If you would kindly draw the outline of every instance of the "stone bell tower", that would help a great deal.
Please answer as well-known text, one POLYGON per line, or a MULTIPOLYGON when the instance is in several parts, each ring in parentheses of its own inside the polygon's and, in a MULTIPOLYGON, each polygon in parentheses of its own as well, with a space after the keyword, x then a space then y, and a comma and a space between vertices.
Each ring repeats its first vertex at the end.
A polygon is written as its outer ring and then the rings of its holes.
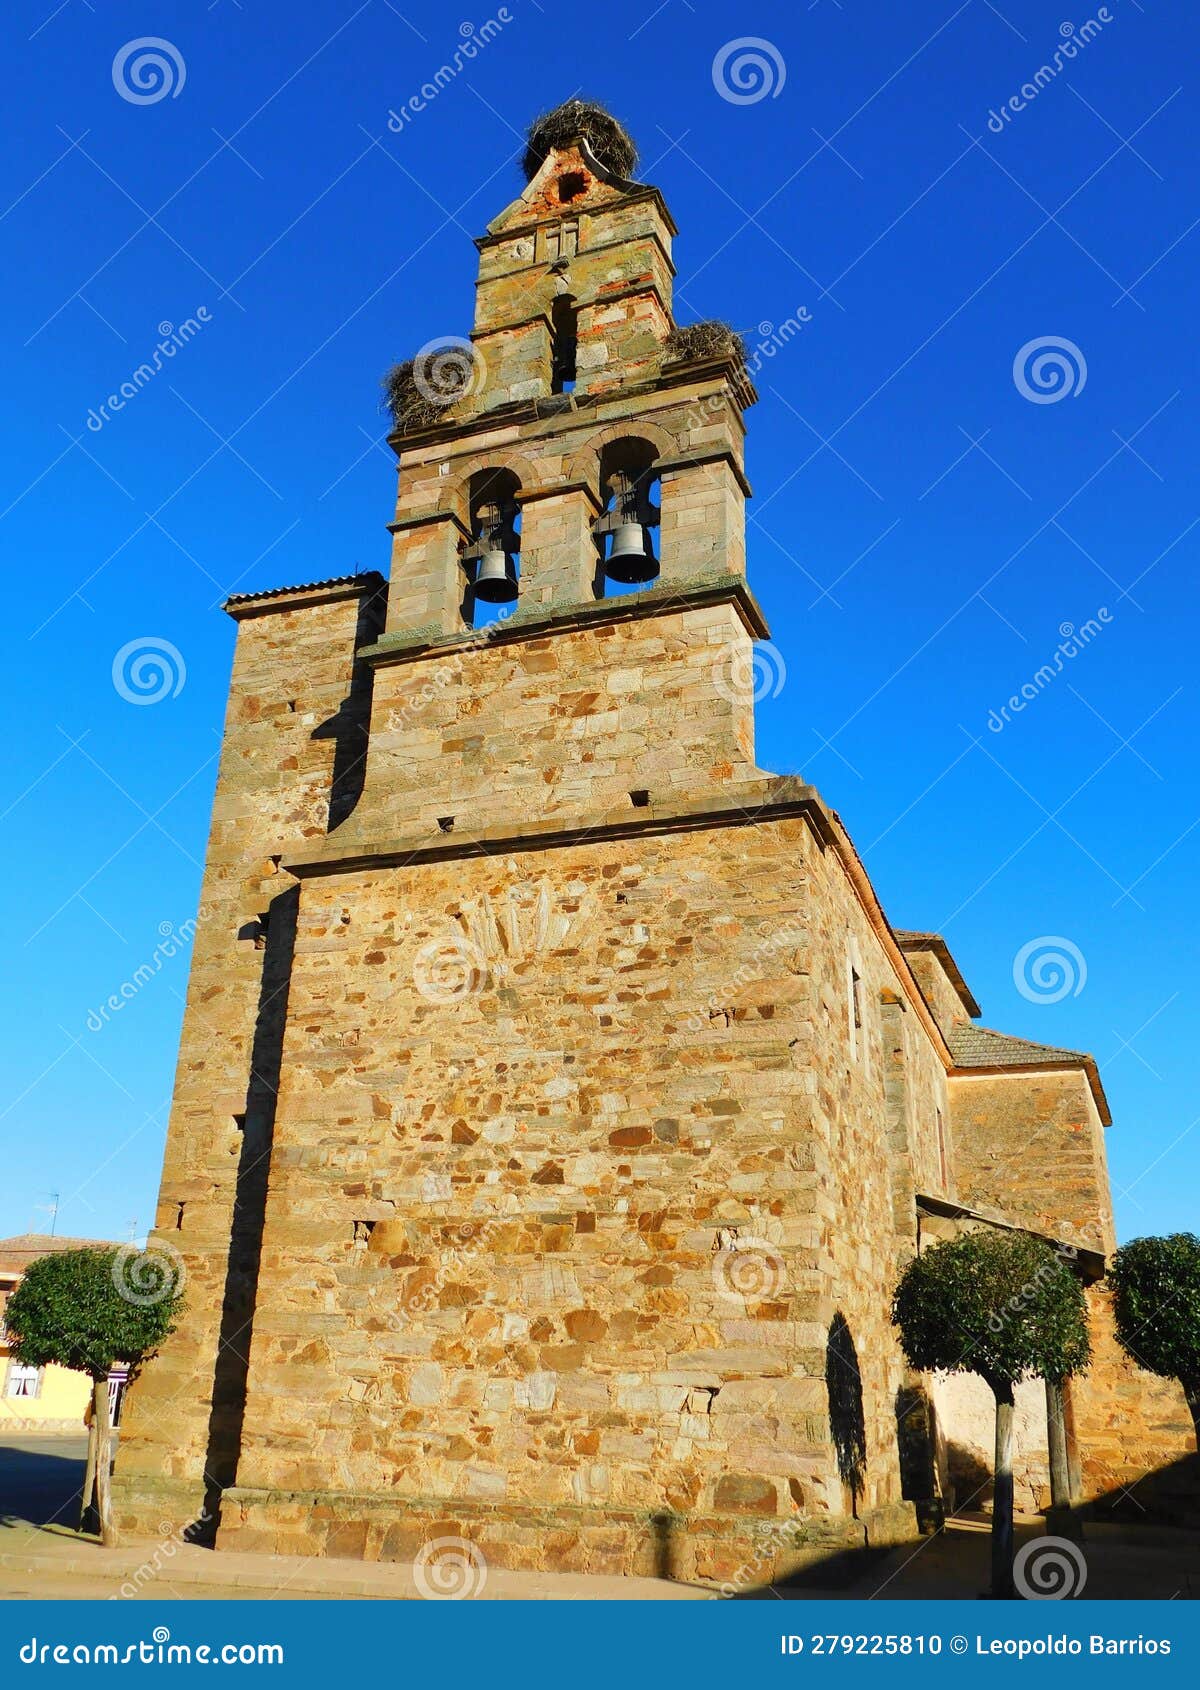
POLYGON ((187 1317, 133 1395, 116 1478, 126 1528, 204 1516, 220 1544, 401 1560, 452 1534, 494 1562, 725 1577, 739 1566, 766 1575, 829 1546, 904 1529, 892 1405, 902 1372, 880 1290, 894 1266, 896 1187, 878 1037, 858 1016, 859 994, 889 990, 931 1094, 944 1077, 945 1045, 845 836, 810 787, 754 766, 752 645, 766 625, 745 580, 743 413, 754 398, 735 335, 715 324, 677 328, 671 308, 673 223, 658 189, 632 181, 632 145, 608 115, 573 101, 532 130, 526 190, 482 234, 471 335, 427 348, 392 374, 399 476, 389 588, 373 575, 236 598, 237 656, 159 1221, 191 1275, 187 1317), (862 1378, 866 1478, 848 1492, 828 1414, 827 1335, 835 1318, 854 1332, 862 1378))

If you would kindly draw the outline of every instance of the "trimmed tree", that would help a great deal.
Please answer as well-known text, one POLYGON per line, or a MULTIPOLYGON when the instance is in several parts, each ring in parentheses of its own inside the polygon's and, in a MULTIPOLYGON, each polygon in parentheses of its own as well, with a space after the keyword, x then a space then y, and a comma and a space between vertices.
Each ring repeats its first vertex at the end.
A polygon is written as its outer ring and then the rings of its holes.
POLYGON ((991 1544, 991 1594, 1004 1599, 1013 1596, 1013 1497, 1012 1452, 1014 1386, 1025 1377, 1038 1376, 1058 1382, 1086 1367, 1091 1356, 1083 1285, 1050 1244, 1023 1233, 980 1230, 932 1247, 913 1259, 898 1282, 891 1313, 909 1364, 920 1371, 974 1372, 982 1377, 992 1390, 996 1403, 994 1489, 991 1544))
MULTIPOLYGON (((32 1263, 7 1304, 6 1319, 11 1352, 22 1365, 39 1368, 53 1364, 88 1374, 92 1381, 92 1411, 89 1432, 88 1474, 94 1477, 102 1543, 116 1542, 111 1519, 110 1480, 112 1458, 108 1379, 117 1363, 128 1366, 130 1379, 172 1329, 181 1300, 181 1262, 177 1254, 156 1246, 142 1253, 133 1246, 73 1249, 49 1255, 32 1263)), ((85 1513, 91 1502, 89 1481, 83 1500, 85 1513)))
POLYGON ((1115 1253, 1107 1278, 1114 1292, 1114 1308, 1117 1336, 1124 1350, 1138 1365, 1158 1376, 1176 1378, 1182 1386, 1200 1447, 1200 1238, 1189 1232, 1141 1238, 1120 1247, 1115 1253))

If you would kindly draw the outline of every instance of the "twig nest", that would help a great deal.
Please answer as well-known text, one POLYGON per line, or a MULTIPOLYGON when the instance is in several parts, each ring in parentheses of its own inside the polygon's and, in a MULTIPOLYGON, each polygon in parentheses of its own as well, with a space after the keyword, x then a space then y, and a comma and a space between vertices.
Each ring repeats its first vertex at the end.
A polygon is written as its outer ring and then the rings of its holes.
POLYGON ((631 177, 638 158, 636 145, 620 122, 600 105, 579 99, 572 99, 535 119, 527 132, 527 144, 523 160, 523 168, 527 180, 532 180, 551 151, 578 139, 585 140, 594 156, 610 173, 626 179, 631 177))
POLYGON ((666 342, 666 357, 672 361, 685 361, 708 357, 731 356, 744 363, 746 359, 746 350, 743 338, 728 324, 715 319, 673 328, 666 342))

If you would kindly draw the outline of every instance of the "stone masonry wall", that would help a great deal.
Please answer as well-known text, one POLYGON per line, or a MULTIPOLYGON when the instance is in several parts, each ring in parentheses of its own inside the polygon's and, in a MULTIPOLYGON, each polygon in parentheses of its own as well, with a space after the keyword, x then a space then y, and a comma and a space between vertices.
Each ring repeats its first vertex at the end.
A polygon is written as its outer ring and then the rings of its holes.
POLYGON ((1068 1407, 1080 1448, 1082 1497, 1093 1505, 1099 1518, 1114 1512, 1128 1519, 1163 1518, 1194 1527, 1200 1502, 1200 1464, 1192 1420, 1179 1382, 1154 1376, 1135 1364, 1116 1341, 1110 1292, 1101 1284, 1088 1292, 1093 1359, 1088 1375, 1069 1386, 1068 1407))
POLYGON ((378 625, 369 596, 359 592, 247 619, 240 625, 156 1222, 156 1235, 181 1253, 185 1276, 185 1314, 180 1326, 128 1393, 114 1493, 118 1520, 133 1528, 198 1519, 205 1504, 206 1481, 231 1483, 241 1422, 241 1380, 252 1312, 257 1254, 253 1212, 261 1207, 270 1149, 272 1050, 277 1054, 287 999, 287 969, 297 884, 279 869, 280 838, 323 838, 329 827, 332 794, 342 803, 360 779, 368 700, 355 678, 353 650, 378 625))
POLYGON ((951 1076, 950 1091, 960 1200, 968 1206, 1002 1212, 1009 1221, 1083 1248, 1109 1253, 1115 1242, 1102 1127, 1087 1079, 1078 1069, 1059 1072, 951 1076))
POLYGON ((352 827, 365 838, 433 831, 442 817, 454 816, 457 831, 468 832, 502 815, 525 818, 631 807, 630 790, 651 790, 657 802, 752 776, 752 703, 730 680, 738 667, 749 674, 752 642, 733 604, 719 604, 695 609, 666 608, 654 618, 566 630, 533 639, 480 639, 455 651, 378 669, 367 785, 352 827))
POLYGON ((915 1248, 915 1212, 910 1203, 906 1230, 897 1226, 892 1206, 897 1157, 905 1164, 903 1177, 911 1184, 913 1165, 924 1175, 936 1107, 944 1100, 945 1068, 909 1001, 899 1035, 908 1142, 899 1146, 891 1135, 896 1034, 890 1001, 902 997, 899 973, 849 881, 838 852, 813 850, 807 855, 811 889, 814 1022, 803 1051, 813 1095, 814 1140, 821 1154, 814 1193, 826 1302, 820 1314, 826 1329, 837 1311, 847 1320, 856 1347, 868 1411, 866 1506, 884 1506, 900 1498, 896 1407, 906 1373, 890 1313, 890 1292, 909 1251, 915 1248), (853 1028, 849 970, 853 965, 860 975, 861 1026, 853 1028))
POLYGON ((807 824, 800 820, 312 880, 303 885, 239 1490, 242 1519, 224 1539, 311 1549, 341 1519, 340 1552, 390 1553, 381 1527, 367 1540, 370 1497, 503 1511, 515 1528, 537 1508, 586 1510, 594 1526, 626 1510, 771 1521, 844 1512, 828 1437, 825 1341, 834 1309, 858 1323, 874 1458, 869 1503, 898 1500, 894 1423, 887 1434, 896 1363, 885 1358, 877 1289, 870 1317, 868 1286, 888 1255, 886 1151, 871 1116, 834 1139, 808 1069, 824 1021, 809 929, 807 824), (457 996, 430 996, 428 959, 462 950, 487 959, 457 976, 457 996), (290 1514, 256 1507, 270 1491, 311 1496, 290 1514))

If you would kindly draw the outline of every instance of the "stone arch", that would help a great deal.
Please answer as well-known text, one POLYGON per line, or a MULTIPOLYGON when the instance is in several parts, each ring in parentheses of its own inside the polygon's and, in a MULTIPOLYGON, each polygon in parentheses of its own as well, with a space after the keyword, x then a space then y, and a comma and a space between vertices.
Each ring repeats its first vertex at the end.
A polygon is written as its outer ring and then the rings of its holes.
POLYGON ((477 479, 493 471, 510 473, 523 496, 539 488, 540 482, 532 460, 524 454, 504 448, 483 454, 463 465, 459 471, 450 497, 464 509, 468 508, 471 489, 479 483, 477 479))
POLYGON ((592 434, 570 459, 566 468, 565 477, 569 482, 582 482, 595 489, 598 483, 600 462, 605 448, 622 439, 646 441, 653 449, 656 459, 674 455, 678 446, 677 438, 658 425, 641 419, 631 419, 627 422, 612 424, 592 434))

